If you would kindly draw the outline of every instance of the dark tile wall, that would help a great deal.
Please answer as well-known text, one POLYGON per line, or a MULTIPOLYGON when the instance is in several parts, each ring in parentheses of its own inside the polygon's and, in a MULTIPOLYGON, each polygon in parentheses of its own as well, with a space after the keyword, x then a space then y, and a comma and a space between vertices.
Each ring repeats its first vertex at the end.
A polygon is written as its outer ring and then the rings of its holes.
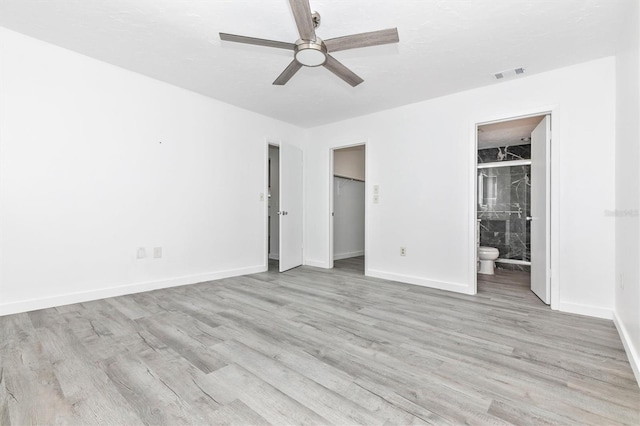
POLYGON ((518 145, 484 149, 478 150, 478 164, 502 161, 509 161, 525 159, 531 159, 531 144, 526 145, 518 145))
POLYGON ((497 198, 483 206, 478 204, 477 217, 480 221, 480 245, 498 248, 500 252, 500 258, 513 259, 530 261, 530 222, 525 219, 531 215, 530 206, 530 165, 524 166, 498 167, 478 170, 478 175, 497 176, 497 198))
POLYGON ((529 265, 512 264, 500 262, 496 262, 495 267, 499 269, 510 270, 514 271, 531 272, 531 266, 529 265))

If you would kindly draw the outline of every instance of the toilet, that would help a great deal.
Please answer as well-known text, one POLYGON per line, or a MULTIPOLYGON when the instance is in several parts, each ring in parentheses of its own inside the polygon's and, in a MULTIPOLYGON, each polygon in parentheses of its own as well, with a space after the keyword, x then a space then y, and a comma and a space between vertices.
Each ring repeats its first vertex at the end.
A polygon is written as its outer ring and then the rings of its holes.
POLYGON ((495 261, 499 256, 499 251, 497 248, 482 246, 478 247, 478 256, 480 264, 479 268, 478 273, 482 274, 493 275, 494 273, 494 265, 495 261))

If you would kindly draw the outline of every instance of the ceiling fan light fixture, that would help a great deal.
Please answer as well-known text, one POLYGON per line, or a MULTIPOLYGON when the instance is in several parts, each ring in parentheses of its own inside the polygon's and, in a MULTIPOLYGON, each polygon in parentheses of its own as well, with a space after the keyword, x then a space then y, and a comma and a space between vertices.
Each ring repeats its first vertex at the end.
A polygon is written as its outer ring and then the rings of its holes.
POLYGON ((295 56, 296 61, 305 66, 314 67, 324 65, 326 61, 326 49, 321 42, 315 41, 317 42, 308 42, 304 41, 301 43, 296 45, 295 56))

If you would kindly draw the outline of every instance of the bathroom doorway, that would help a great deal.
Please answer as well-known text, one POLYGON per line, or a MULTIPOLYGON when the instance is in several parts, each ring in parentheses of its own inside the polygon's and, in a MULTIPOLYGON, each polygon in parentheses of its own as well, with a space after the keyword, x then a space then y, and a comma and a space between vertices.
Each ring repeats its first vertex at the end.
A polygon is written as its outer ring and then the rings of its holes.
POLYGON ((550 254, 551 250, 550 217, 550 191, 551 113, 542 113, 513 119, 477 124, 476 187, 476 222, 477 292, 482 293, 484 289, 498 290, 506 297, 515 298, 529 304, 551 304, 550 254))
POLYGON ((366 180, 366 148, 364 144, 331 149, 330 192, 330 230, 329 253, 330 267, 361 275, 365 275, 365 262, 366 180))

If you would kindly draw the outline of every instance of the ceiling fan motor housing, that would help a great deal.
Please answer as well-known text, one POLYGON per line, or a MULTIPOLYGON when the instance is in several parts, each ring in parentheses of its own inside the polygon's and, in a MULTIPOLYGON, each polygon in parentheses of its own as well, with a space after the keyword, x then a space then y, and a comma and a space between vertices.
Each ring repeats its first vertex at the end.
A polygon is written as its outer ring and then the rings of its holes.
POLYGON ((302 65, 310 67, 315 67, 325 65, 327 58, 327 49, 325 43, 320 38, 316 38, 316 40, 308 41, 310 40, 298 40, 294 49, 296 61, 302 65))

